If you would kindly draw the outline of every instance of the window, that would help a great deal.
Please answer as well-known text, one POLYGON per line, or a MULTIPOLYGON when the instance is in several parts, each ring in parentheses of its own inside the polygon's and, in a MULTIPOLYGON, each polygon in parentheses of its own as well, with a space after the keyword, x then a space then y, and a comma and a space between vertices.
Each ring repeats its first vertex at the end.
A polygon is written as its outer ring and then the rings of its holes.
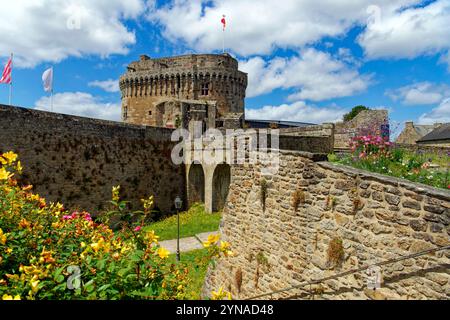
POLYGON ((148 112, 149 116, 152 116, 152 111, 150 111, 148 112))
POLYGON ((124 107, 123 112, 123 119, 124 121, 127 120, 128 116, 128 107, 124 107))
POLYGON ((207 96, 209 93, 209 85, 208 83, 204 83, 203 85, 202 83, 201 90, 201 95, 203 96, 207 96))

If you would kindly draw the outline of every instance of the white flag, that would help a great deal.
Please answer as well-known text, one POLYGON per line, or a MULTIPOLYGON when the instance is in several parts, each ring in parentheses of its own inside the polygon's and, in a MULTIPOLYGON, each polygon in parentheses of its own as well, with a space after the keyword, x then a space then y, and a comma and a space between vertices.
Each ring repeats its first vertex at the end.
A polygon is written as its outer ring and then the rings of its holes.
POLYGON ((44 89, 47 92, 51 92, 53 89, 53 67, 48 69, 43 73, 42 77, 44 89))

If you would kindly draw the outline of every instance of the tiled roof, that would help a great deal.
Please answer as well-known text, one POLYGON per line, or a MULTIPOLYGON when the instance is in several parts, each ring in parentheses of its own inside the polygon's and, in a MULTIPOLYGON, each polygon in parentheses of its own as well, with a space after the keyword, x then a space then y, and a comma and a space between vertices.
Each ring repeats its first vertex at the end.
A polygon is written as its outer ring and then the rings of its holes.
POLYGON ((418 142, 422 142, 440 140, 450 140, 450 123, 447 123, 440 126, 418 140, 418 142))

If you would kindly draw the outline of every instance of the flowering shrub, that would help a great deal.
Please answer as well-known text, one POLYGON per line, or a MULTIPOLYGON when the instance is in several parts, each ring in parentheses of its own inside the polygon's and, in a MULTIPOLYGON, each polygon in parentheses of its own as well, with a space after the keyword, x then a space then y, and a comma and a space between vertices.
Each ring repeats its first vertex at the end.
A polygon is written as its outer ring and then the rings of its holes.
POLYGON ((329 156, 329 161, 336 162, 362 169, 370 171, 407 179, 416 182, 427 184, 435 187, 449 189, 449 170, 450 156, 447 154, 440 156, 436 154, 427 154, 419 152, 416 153, 399 148, 381 136, 368 134, 363 136, 357 136, 350 141, 351 154, 338 156, 333 154, 329 156))
POLYGON ((389 156, 389 148, 392 144, 388 141, 380 136, 372 135, 367 135, 363 136, 358 136, 352 139, 350 143, 350 148, 351 146, 352 153, 357 154, 360 159, 371 158, 376 158, 385 157, 389 156))
MULTIPOLYGON (((113 232, 106 223, 96 223, 88 212, 69 212, 59 203, 46 203, 45 199, 32 192, 32 186, 20 187, 14 177, 15 172, 20 172, 23 168, 13 152, 0 155, 0 299, 10 300, 27 299, 184 299, 189 270, 168 262, 169 252, 158 244, 158 236, 152 231, 143 232, 141 228, 142 220, 137 221, 138 225, 124 221, 120 230, 113 232)), ((125 205, 120 200, 118 194, 119 187, 114 187, 112 205, 115 212, 125 213, 125 205)), ((221 246, 211 243, 210 256, 228 255, 229 244, 221 246)), ((149 211, 153 203, 151 197, 142 201, 144 205, 144 214, 149 211)))

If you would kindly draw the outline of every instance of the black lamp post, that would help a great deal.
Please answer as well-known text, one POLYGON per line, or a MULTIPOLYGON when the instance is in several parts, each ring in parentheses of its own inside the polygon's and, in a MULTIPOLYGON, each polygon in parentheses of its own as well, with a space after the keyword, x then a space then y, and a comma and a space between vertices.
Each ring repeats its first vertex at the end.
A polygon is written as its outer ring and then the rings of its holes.
POLYGON ((174 202, 175 203, 175 207, 177 211, 177 223, 178 227, 177 236, 177 251, 176 255, 177 257, 177 261, 180 261, 180 248, 179 244, 180 236, 180 220, 179 213, 182 206, 182 201, 180 197, 178 196, 177 196, 174 202))

